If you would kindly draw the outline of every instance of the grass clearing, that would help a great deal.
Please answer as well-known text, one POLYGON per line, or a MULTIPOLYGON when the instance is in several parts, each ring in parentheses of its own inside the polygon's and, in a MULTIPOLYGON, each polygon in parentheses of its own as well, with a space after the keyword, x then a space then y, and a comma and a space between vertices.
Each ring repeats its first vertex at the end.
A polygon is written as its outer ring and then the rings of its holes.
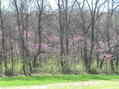
POLYGON ((28 86, 18 86, 14 87, 16 86, 12 87, 1 87, 0 89, 119 89, 119 85, 118 87, 119 83, 119 80, 96 80, 90 81, 92 80, 88 81, 84 81, 76 82, 62 83, 51 84, 43 85, 38 86, 40 85, 28 86))
POLYGON ((75 83, 71 83, 67 84, 69 83, 60 85, 54 85, 48 86, 48 88, 46 89, 119 89, 119 81, 110 81, 112 80, 108 81, 106 80, 100 81, 102 80, 96 80, 98 81, 93 81, 83 82, 75 83))
POLYGON ((108 80, 112 81, 113 80, 117 81, 119 80, 119 76, 117 75, 104 75, 106 74, 99 75, 83 74, 85 75, 80 74, 82 75, 56 75, 52 76, 50 75, 40 76, 24 77, 25 76, 14 77, 0 78, 0 85, 1 87, 10 86, 25 86, 29 85, 27 86, 32 85, 44 85, 58 83, 74 82, 87 81, 97 80, 95 81, 100 80, 108 80))

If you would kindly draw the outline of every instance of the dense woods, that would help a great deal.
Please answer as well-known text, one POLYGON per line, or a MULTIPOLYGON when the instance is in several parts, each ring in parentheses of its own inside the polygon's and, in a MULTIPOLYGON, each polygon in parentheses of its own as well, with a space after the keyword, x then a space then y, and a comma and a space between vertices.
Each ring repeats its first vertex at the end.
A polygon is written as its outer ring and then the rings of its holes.
POLYGON ((43 73, 53 73, 51 74, 60 73, 64 73, 64 74, 68 73, 72 74, 89 73, 118 73, 119 71, 119 13, 118 8, 119 4, 119 0, 55 0, 57 8, 52 8, 52 5, 46 0, 9 0, 9 6, 3 5, 4 0, 0 0, 0 72, 1 76, 5 75, 7 76, 20 75, 31 76, 32 74, 43 73))

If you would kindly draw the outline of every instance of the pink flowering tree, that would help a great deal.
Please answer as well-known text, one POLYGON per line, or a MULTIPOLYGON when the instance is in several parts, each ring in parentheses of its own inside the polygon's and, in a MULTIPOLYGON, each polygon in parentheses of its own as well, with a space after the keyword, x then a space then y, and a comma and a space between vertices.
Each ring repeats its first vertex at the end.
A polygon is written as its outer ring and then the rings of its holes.
POLYGON ((29 38, 33 36, 33 32, 28 31, 30 32, 28 32, 24 31, 24 34, 23 34, 25 38, 29 38))
POLYGON ((36 49, 40 48, 44 49, 48 49, 48 44, 44 43, 41 43, 41 45, 39 44, 32 44, 32 48, 36 48, 36 49))
POLYGON ((104 60, 109 61, 111 61, 113 57, 114 56, 110 53, 105 53, 104 56, 104 60))
POLYGON ((78 50, 82 48, 81 47, 82 42, 80 42, 84 40, 84 37, 83 36, 79 34, 76 34, 74 35, 70 38, 69 39, 70 44, 69 42, 70 49, 72 46, 73 51, 72 49, 72 54, 76 54, 76 53, 80 51, 78 50))
POLYGON ((96 52, 100 53, 104 52, 104 49, 102 48, 96 48, 96 52))
POLYGON ((47 36, 47 39, 50 41, 59 41, 59 37, 58 37, 54 35, 49 35, 51 36, 47 36))
POLYGON ((58 36, 51 34, 52 35, 48 35, 47 38, 48 43, 50 47, 56 49, 58 46, 60 39, 58 36))
POLYGON ((84 37, 80 35, 77 35, 73 36, 72 40, 77 41, 85 39, 84 38, 84 37))

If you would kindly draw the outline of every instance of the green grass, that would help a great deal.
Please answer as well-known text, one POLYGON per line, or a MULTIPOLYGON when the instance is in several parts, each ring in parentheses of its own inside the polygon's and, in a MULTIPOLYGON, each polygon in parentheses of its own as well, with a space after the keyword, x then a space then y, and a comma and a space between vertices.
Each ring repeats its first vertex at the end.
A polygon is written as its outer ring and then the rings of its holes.
POLYGON ((83 81, 87 81, 92 80, 90 81, 95 80, 108 80, 112 81, 112 80, 116 81, 119 80, 119 76, 117 75, 95 75, 85 74, 83 75, 62 75, 48 76, 44 75, 46 76, 36 76, 28 77, 20 76, 22 77, 18 76, 20 77, 14 77, 0 78, 0 86, 20 86, 24 85, 22 86, 27 85, 45 85, 53 83, 69 82, 74 82, 83 81))

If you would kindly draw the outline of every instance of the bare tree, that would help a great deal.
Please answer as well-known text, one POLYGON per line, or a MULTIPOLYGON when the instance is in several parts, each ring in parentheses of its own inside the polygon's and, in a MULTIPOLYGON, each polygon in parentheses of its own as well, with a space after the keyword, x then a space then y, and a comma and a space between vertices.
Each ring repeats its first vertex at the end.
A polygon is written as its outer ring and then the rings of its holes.
POLYGON ((34 68, 37 62, 37 57, 41 54, 41 50, 42 36, 42 32, 43 28, 41 24, 42 20, 43 13, 45 6, 44 5, 45 1, 43 0, 35 0, 36 4, 36 7, 38 11, 38 26, 37 30, 38 34, 38 38, 39 42, 38 40, 39 46, 38 50, 35 56, 34 57, 34 62, 33 60, 34 66, 34 68))
POLYGON ((2 49, 2 54, 1 55, 4 60, 5 74, 6 75, 8 67, 7 66, 6 52, 5 41, 5 31, 4 22, 2 8, 2 0, 0 0, 0 26, 2 34, 2 47, 1 51, 2 49))
POLYGON ((31 68, 30 70, 31 67, 30 60, 26 59, 26 57, 30 56, 30 54, 27 46, 25 41, 24 34, 25 30, 27 33, 27 30, 28 26, 27 28, 28 20, 29 16, 28 11, 29 6, 27 5, 31 2, 28 0, 23 1, 25 0, 17 1, 19 0, 14 0, 12 1, 14 8, 15 6, 16 16, 16 17, 18 29, 19 36, 18 34, 20 40, 18 40, 18 44, 20 49, 20 53, 23 60, 23 70, 25 75, 31 75, 31 68), (27 71, 28 67, 27 69, 25 68, 29 66, 30 68, 29 67, 30 71, 29 69, 30 72, 27 72, 28 70, 27 71))

